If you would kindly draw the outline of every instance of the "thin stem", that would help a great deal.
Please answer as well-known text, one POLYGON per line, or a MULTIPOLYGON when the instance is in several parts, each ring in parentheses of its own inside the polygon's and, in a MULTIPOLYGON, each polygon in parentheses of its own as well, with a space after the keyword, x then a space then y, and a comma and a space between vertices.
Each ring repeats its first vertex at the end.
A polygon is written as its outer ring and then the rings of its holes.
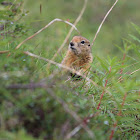
MULTIPOLYGON (((115 130, 117 126, 118 121, 116 121, 113 126, 113 128, 111 132, 111 134, 109 138, 109 140, 112 140, 113 136, 115 132, 115 130)), ((125 93, 123 99, 121 106, 121 108, 118 114, 116 115, 121 116, 122 110, 123 107, 127 96, 127 93, 125 93)))
POLYGON ((93 46, 94 41, 95 41, 97 36, 100 31, 101 28, 107 17, 117 3, 119 1, 117 0, 115 2, 106 14, 101 23, 100 26, 99 26, 94 38, 93 39, 91 46, 93 46))
POLYGON ((0 51, 0 54, 8 53, 9 51, 10 50, 6 50, 4 51, 0 51))
MULTIPOLYGON (((124 65, 124 61, 126 57, 126 53, 124 53, 123 58, 122 67, 124 65)), ((118 78, 120 79, 117 80, 122 81, 122 75, 118 78)), ((120 74, 124 73, 123 72, 123 67, 120 72, 120 74)))
POLYGON ((16 48, 17 49, 23 44, 27 41, 33 38, 34 37, 47 28, 55 22, 57 21, 66 23, 67 24, 71 26, 78 32, 79 32, 77 28, 71 23, 67 21, 65 21, 57 18, 53 20, 41 29, 31 36, 27 38, 19 44, 16 48))
MULTIPOLYGON (((101 101, 105 92, 105 91, 104 89, 100 97, 100 101, 97 107, 98 111, 99 110, 101 103, 101 101)), ((108 79, 106 79, 104 87, 106 87, 108 82, 108 79)), ((111 73, 111 67, 110 65, 109 73, 111 73)))
POLYGON ((111 134, 109 138, 109 140, 112 140, 113 136, 115 132, 115 130, 117 126, 117 121, 115 124, 114 122, 113 128, 111 132, 111 134))
POLYGON ((122 109, 124 105, 127 95, 127 94, 126 92, 123 98, 122 105, 121 103, 121 108, 118 114, 118 116, 121 116, 122 112, 122 109))

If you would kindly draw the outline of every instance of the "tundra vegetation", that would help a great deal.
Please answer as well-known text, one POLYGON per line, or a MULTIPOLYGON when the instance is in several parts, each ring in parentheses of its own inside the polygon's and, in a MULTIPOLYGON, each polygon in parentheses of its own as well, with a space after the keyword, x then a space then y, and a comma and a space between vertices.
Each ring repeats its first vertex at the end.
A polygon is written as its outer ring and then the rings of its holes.
POLYGON ((59 0, 49 1, 43 0, 39 1, 25 0, 0 0, 0 140, 34 140, 42 139, 46 140, 51 139, 56 140, 60 139, 81 140, 95 139, 99 140, 112 139, 129 139, 133 140, 140 139, 140 23, 140 17, 139 0, 131 1, 124 0, 117 3, 106 19, 92 47, 93 61, 88 79, 84 77, 79 83, 68 79, 66 75, 61 73, 61 66, 49 63, 45 60, 54 60, 52 61, 60 64, 66 53, 69 42, 73 36, 79 34, 74 28, 63 48, 56 54, 72 26, 62 22, 55 22, 31 39, 22 44, 18 49, 15 49, 21 42, 38 31, 54 19, 58 18, 71 23, 75 21, 84 5, 83 14, 75 25, 81 35, 92 41, 97 30, 103 18, 115 1, 91 0, 72 0, 68 1, 64 0, 59 0), (87 80, 91 81, 87 85, 87 80))

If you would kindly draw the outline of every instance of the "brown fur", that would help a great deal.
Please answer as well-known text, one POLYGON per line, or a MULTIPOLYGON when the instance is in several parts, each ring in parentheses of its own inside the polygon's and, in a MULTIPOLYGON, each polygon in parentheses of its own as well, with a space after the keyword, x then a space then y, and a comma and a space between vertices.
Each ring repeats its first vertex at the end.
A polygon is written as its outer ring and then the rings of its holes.
POLYGON ((81 72, 83 75, 83 73, 87 73, 87 71, 88 71, 90 67, 90 63, 92 63, 92 59, 93 59, 91 52, 90 41, 85 38, 81 36, 74 36, 71 42, 72 44, 73 42, 73 49, 71 49, 71 45, 69 45, 69 47, 65 57, 62 62, 62 64, 68 67, 75 69, 77 71, 81 72), (84 44, 81 43, 81 41, 84 41, 84 44))

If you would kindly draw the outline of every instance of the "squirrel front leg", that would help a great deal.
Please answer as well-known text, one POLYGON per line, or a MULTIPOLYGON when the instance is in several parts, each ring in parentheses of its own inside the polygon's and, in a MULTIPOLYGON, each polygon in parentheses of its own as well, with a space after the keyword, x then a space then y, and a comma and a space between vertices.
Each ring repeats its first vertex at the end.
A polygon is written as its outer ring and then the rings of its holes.
MULTIPOLYGON (((68 59, 68 57, 65 57, 61 63, 62 65, 67 67, 70 68, 71 68, 71 64, 68 59)), ((64 72, 68 72, 68 70, 64 68, 63 69, 64 72)))
POLYGON ((84 65, 79 71, 81 74, 86 75, 88 74, 90 69, 90 65, 88 64, 86 65, 84 65))

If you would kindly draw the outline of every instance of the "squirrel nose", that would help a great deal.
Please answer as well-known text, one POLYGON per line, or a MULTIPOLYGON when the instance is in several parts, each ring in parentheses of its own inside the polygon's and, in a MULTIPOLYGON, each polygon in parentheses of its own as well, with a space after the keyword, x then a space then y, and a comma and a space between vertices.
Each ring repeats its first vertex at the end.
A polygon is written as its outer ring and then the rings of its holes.
POLYGON ((74 46, 74 43, 72 42, 70 42, 70 46, 74 46))

